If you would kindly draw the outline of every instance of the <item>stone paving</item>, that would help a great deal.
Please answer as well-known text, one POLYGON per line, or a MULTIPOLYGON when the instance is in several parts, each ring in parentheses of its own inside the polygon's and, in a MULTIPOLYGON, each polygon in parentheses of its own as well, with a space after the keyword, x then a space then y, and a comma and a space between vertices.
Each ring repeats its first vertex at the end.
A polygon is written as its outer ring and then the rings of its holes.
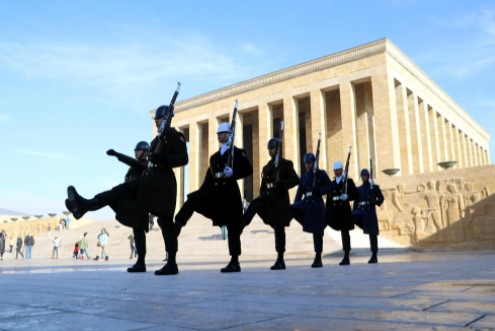
POLYGON ((494 251, 480 252, 419 253, 389 248, 381 251, 378 265, 367 265, 368 251, 355 250, 349 266, 337 266, 342 254, 333 253, 324 257, 324 268, 311 270, 312 256, 290 257, 286 260, 287 270, 269 271, 274 260, 261 256, 250 255, 241 259, 242 273, 222 274, 218 270, 226 264, 225 256, 201 261, 179 261, 180 274, 175 276, 155 276, 152 271, 161 267, 162 262, 156 259, 148 262, 148 272, 143 274, 129 274, 124 271, 129 265, 129 259, 116 259, 106 262, 89 261, 85 264, 69 259, 52 260, 46 259, 0 264, 0 330, 277 330, 495 330, 495 255, 494 251))

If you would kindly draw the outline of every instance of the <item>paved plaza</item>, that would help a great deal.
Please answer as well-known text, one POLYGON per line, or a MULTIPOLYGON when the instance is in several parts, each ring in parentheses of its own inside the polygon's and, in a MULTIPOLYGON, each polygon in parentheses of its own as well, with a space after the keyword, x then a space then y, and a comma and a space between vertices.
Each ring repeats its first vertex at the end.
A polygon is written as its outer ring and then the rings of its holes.
POLYGON ((274 259, 251 255, 241 259, 242 273, 222 274, 218 270, 226 264, 225 256, 201 261, 179 261, 180 274, 176 276, 155 276, 152 271, 162 266, 161 260, 149 261, 147 274, 129 274, 125 272, 130 260, 121 258, 106 262, 61 259, 56 261, 47 259, 14 261, 1 265, 0 278, 1 293, 0 314, 0 330, 277 330, 495 330, 495 254, 491 252, 478 252, 422 253, 390 248, 382 250, 377 265, 367 265, 368 251, 356 249, 351 257, 351 266, 338 266, 341 255, 337 252, 324 256, 324 268, 311 270, 312 257, 289 257, 286 261, 287 271, 269 271, 274 259))

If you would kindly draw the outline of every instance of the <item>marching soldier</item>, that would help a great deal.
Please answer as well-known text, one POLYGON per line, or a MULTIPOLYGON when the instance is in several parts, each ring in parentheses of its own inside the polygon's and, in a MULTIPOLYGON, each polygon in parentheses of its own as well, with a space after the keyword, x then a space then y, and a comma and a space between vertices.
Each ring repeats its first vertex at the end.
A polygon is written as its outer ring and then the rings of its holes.
MULTIPOLYGON (((170 127, 165 129, 161 143, 159 136, 155 137, 151 143, 151 150, 154 151, 159 142, 163 148, 159 153, 151 153, 150 157, 151 165, 145 175, 128 181, 109 190, 96 195, 91 199, 86 199, 79 195, 73 186, 68 186, 68 197, 65 201, 68 210, 72 212, 76 219, 80 219, 86 212, 100 209, 108 205, 116 212, 116 219, 123 224, 135 228, 146 229, 148 221, 148 213, 158 216, 158 223, 161 228, 169 258, 167 264, 162 268, 156 271, 154 275, 172 275, 178 273, 178 268, 176 263, 177 239, 173 222, 173 216, 175 211, 177 186, 173 168, 187 165, 188 159, 186 144, 184 136, 174 128, 170 127), (129 199, 133 202, 132 206, 128 205, 129 199)), ((159 128, 168 110, 168 106, 161 106, 155 111, 155 125, 159 128)))
POLYGON ((175 224, 178 235, 187 222, 195 211, 212 220, 214 226, 221 226, 226 225, 228 230, 228 243, 231 260, 227 266, 221 269, 222 273, 231 272, 240 272, 239 256, 241 255, 241 245, 240 236, 244 227, 243 216, 243 208, 240 190, 236 180, 251 176, 253 171, 251 164, 247 158, 245 151, 233 146, 233 167, 228 166, 230 147, 228 140, 228 135, 230 131, 230 123, 221 123, 217 130, 217 136, 218 140, 222 145, 219 151, 210 156, 209 166, 202 186, 196 191, 189 194, 187 200, 175 217, 175 224))
POLYGON ((377 237, 379 233, 378 221, 376 213, 375 205, 379 206, 384 202, 384 197, 378 185, 371 184, 370 179, 370 174, 367 169, 363 169, 360 174, 363 184, 357 188, 358 196, 354 202, 353 211, 353 222, 362 229, 364 233, 369 235, 370 243, 370 247, 372 255, 368 263, 377 263, 378 242, 377 237))
POLYGON ((271 270, 279 270, 286 269, 284 257, 286 239, 285 232, 285 227, 289 225, 292 218, 290 207, 289 189, 297 185, 299 178, 294 169, 292 162, 279 156, 278 161, 278 168, 275 163, 280 141, 276 137, 269 140, 267 148, 271 160, 263 167, 260 191, 260 196, 253 200, 244 214, 244 219, 245 225, 249 224, 256 213, 260 216, 265 224, 269 225, 274 229, 275 237, 275 248, 278 254, 277 259, 271 270))
POLYGON ((343 175, 343 165, 341 161, 335 161, 333 167, 335 179, 332 183, 332 189, 327 196, 326 207, 326 220, 328 225, 333 229, 341 232, 342 245, 344 253, 344 257, 338 265, 349 265, 350 263, 349 255, 351 248, 350 236, 349 231, 354 229, 352 213, 349 201, 355 200, 357 196, 357 191, 353 180, 349 178, 346 179, 343 175))
POLYGON ((324 230, 326 226, 325 221, 325 205, 322 196, 328 194, 332 188, 332 183, 325 170, 318 169, 314 173, 314 163, 317 157, 312 153, 307 153, 304 157, 304 162, 307 172, 301 177, 295 199, 295 203, 291 206, 293 216, 298 222, 302 224, 304 232, 308 232, 313 234, 313 238, 315 253, 315 258, 311 268, 322 268, 322 258, 324 230))
MULTIPOLYGON (((130 167, 125 177, 125 182, 127 182, 138 178, 143 175, 148 166, 149 143, 142 141, 138 142, 134 150, 135 154, 135 158, 132 158, 126 155, 119 153, 112 149, 107 151, 107 155, 117 157, 118 160, 130 166, 130 167)), ((146 270, 145 262, 146 248, 146 233, 149 229, 145 220, 141 220, 134 223, 133 230, 133 235, 134 243, 138 258, 135 264, 126 270, 129 272, 145 272, 146 270)), ((122 201, 119 206, 118 210, 121 212, 127 208, 128 208, 127 213, 132 213, 133 203, 132 198, 127 201, 122 201)))

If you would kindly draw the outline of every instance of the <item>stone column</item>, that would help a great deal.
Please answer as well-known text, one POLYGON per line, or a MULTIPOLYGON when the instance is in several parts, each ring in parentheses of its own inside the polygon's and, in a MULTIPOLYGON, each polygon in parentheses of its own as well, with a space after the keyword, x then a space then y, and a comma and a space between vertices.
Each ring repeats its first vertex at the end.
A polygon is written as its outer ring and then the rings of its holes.
POLYGON ((327 137, 326 120, 326 113, 324 105, 324 98, 321 90, 314 90, 310 92, 310 96, 311 120, 312 124, 311 126, 312 130, 311 134, 313 150, 316 154, 316 146, 318 139, 320 132, 321 134, 320 153, 319 164, 319 168, 327 170, 328 168, 328 157, 326 152, 327 150, 327 142, 326 135, 327 137))
POLYGON ((441 154, 440 155, 440 161, 445 161, 449 160, 449 155, 448 142, 446 133, 445 120, 444 118, 440 113, 438 117, 437 116, 439 127, 440 147, 441 154))
POLYGON ((299 122, 297 109, 296 105, 296 101, 292 95, 284 96, 283 103, 283 109, 284 131, 284 142, 283 147, 285 158, 293 161, 295 169, 300 169, 299 144, 299 122))
POLYGON ((259 169, 262 169, 265 164, 269 161, 269 156, 265 147, 269 139, 273 137, 273 129, 272 125, 273 121, 271 107, 264 101, 260 101, 259 105, 258 122, 258 131, 259 147, 258 153, 259 165, 260 165, 259 169))
POLYGON ((463 159, 463 155, 461 152, 461 140, 460 136, 461 134, 458 128, 455 128, 454 134, 455 134, 456 141, 455 142, 456 146, 456 150, 458 161, 458 166, 461 167, 465 167, 465 160, 463 159))
POLYGON ((341 114, 342 124, 342 133, 343 141, 341 161, 345 164, 349 149, 352 145, 352 151, 349 163, 349 177, 356 179, 358 178, 357 160, 357 144, 356 121, 355 99, 354 90, 350 81, 340 83, 341 114))
POLYGON ((190 171, 189 178, 189 192, 193 192, 199 188, 201 175, 199 172, 199 158, 201 145, 200 142, 200 133, 199 124, 193 120, 190 123, 190 135, 189 140, 190 140, 189 163, 189 167, 190 171))
POLYGON ((410 107, 411 133, 412 156, 414 168, 414 173, 424 173, 424 162, 422 140, 422 130, 419 113, 418 98, 415 93, 411 93, 408 97, 408 104, 412 109, 410 107))
POLYGON ((407 93, 403 85, 399 83, 395 87, 398 120, 399 132, 400 147, 401 155, 401 171, 402 175, 408 175, 413 174, 413 161, 411 149, 411 137, 410 124, 407 93))
POLYGON ((221 122, 212 114, 211 114, 208 120, 208 157, 215 153, 219 150, 220 146, 220 145, 217 139, 217 134, 216 134, 218 126, 221 122))
POLYGON ((469 154, 470 166, 473 167, 476 165, 475 162, 473 150, 473 140, 471 138, 467 137, 467 142, 469 154))
POLYGON ((433 127, 433 136, 432 134, 433 145, 432 158, 434 170, 438 171, 440 169, 437 164, 441 159, 440 137, 436 110, 430 107, 429 111, 429 115, 431 127, 433 127))
MULTIPOLYGON (((243 148, 244 144, 243 137, 243 114, 239 112, 238 112, 236 121, 235 130, 235 140, 234 145, 239 148, 243 148)), ((239 180, 238 179, 238 183, 242 198, 243 196, 244 198, 244 180, 252 180, 251 176, 250 176, 245 179, 239 180)), ((232 119, 232 114, 231 112, 230 119, 231 121, 232 119)), ((235 161, 234 159, 234 163, 235 165, 235 161)))
POLYGON ((434 145, 432 137, 432 131, 433 129, 430 122, 428 107, 427 103, 423 101, 419 110, 420 111, 420 115, 422 119, 422 133, 424 136, 423 145, 424 149, 423 151, 426 158, 425 161, 425 169, 430 172, 435 171, 433 164, 433 151, 434 145))
POLYGON ((388 73, 376 73, 371 78, 372 94, 375 128, 388 128, 385 130, 381 130, 376 136, 376 151, 374 163, 376 169, 375 173, 377 178, 381 176, 383 169, 392 168, 401 168, 401 159, 398 124, 396 103, 394 91, 394 78, 388 77, 388 73))
POLYGON ((468 151, 466 142, 467 136, 462 132, 460 132, 461 136, 460 137, 461 141, 461 145, 464 162, 464 167, 468 167, 470 166, 470 162, 468 156, 468 151))

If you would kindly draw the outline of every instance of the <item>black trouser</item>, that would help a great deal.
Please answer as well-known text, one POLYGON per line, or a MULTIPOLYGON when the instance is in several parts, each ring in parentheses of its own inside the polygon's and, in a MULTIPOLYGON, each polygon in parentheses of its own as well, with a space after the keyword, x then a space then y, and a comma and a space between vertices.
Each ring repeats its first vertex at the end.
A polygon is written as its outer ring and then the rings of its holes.
POLYGON ((263 208, 265 204, 265 200, 262 198, 258 197, 252 201, 247 209, 244 214, 244 221, 248 224, 250 223, 256 214, 257 213, 263 208))
POLYGON ((178 249, 178 242, 174 224, 173 220, 173 216, 158 216, 157 222, 161 229, 162 234, 165 244, 165 250, 169 255, 169 259, 172 255, 175 261, 175 256, 178 249))
POLYGON ((313 241, 314 245, 315 253, 317 253, 321 254, 323 250, 323 236, 321 235, 313 234, 313 241))
POLYGON ((241 255, 241 243, 240 236, 243 229, 243 224, 240 224, 240 222, 235 222, 237 223, 227 225, 228 233, 228 242, 229 252, 231 256, 235 256, 236 257, 241 255))
POLYGON ((349 230, 345 229, 343 229, 339 232, 341 232, 341 236, 343 249, 344 252, 349 253, 351 250, 351 243, 349 230))
POLYGON ((369 236, 370 244, 370 248, 372 253, 376 254, 378 251, 378 244, 377 235, 374 235, 370 234, 369 236))
POLYGON ((136 261, 140 264, 144 264, 145 263, 146 249, 146 235, 145 230, 141 229, 133 228, 133 232, 135 240, 135 246, 138 257, 138 261, 136 261))
POLYGON ((183 205, 175 217, 176 222, 178 222, 183 226, 185 226, 188 221, 192 216, 195 210, 194 209, 194 204, 188 199, 183 205))
POLYGON ((272 228, 274 228, 275 238, 275 248, 278 253, 282 253, 285 252, 286 241, 285 228, 283 225, 277 225, 272 228))

